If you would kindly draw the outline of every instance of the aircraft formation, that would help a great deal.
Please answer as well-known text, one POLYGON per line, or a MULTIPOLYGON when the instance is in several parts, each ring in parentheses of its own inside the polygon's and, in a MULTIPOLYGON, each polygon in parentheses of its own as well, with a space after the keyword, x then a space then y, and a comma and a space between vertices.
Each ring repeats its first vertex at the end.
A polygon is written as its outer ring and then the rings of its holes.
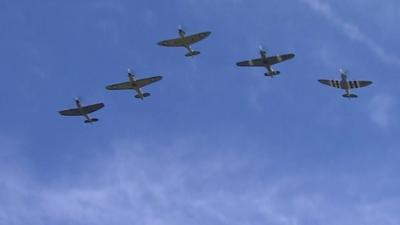
MULTIPOLYGON (((272 66, 294 58, 296 54, 292 53, 272 56, 268 56, 267 52, 261 48, 259 50, 260 58, 243 61, 236 63, 237 66, 242 67, 264 67, 267 71, 264 75, 272 78, 280 74, 281 72, 272 68, 272 66)), ((143 91, 143 87, 154 83, 158 81, 162 80, 162 76, 156 76, 140 79, 136 79, 136 76, 128 69, 128 81, 120 83, 117 83, 106 86, 106 90, 133 90, 135 93, 135 98, 143 100, 145 98, 150 96, 150 93, 143 91)), ((186 57, 193 57, 200 54, 200 51, 193 50, 192 45, 205 39, 210 36, 211 32, 202 32, 190 35, 187 36, 185 31, 180 26, 178 30, 179 37, 177 38, 161 41, 157 44, 164 47, 182 47, 187 50, 186 57)), ((348 80, 348 72, 340 69, 341 80, 327 79, 320 79, 319 82, 325 85, 344 90, 345 92, 342 96, 349 99, 358 97, 358 96, 350 92, 351 90, 368 86, 372 84, 372 81, 356 80, 348 80)), ((59 114, 63 116, 81 116, 85 117, 85 123, 93 123, 98 121, 99 119, 90 116, 90 114, 101 109, 105 106, 104 103, 99 103, 83 106, 79 98, 75 99, 76 108, 59 111, 59 114)))

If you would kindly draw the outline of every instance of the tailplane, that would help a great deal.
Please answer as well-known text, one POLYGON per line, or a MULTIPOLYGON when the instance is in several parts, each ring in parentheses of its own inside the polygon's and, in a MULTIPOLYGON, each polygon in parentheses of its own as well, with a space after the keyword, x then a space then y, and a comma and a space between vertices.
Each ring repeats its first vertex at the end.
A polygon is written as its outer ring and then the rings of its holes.
POLYGON ((269 73, 266 73, 263 75, 267 76, 272 77, 280 74, 280 71, 273 71, 269 73))
POLYGON ((86 123, 93 123, 98 121, 100 119, 94 118, 92 118, 88 120, 83 121, 86 123))
POLYGON ((190 52, 184 55, 187 57, 191 57, 197 55, 201 54, 200 53, 199 51, 194 51, 190 52))
POLYGON ((135 95, 135 98, 141 99, 143 96, 143 98, 148 97, 152 94, 149 93, 143 93, 141 97, 141 95, 135 95))
POLYGON ((341 96, 344 96, 342 97, 349 98, 357 98, 358 96, 354 94, 345 94, 341 96))

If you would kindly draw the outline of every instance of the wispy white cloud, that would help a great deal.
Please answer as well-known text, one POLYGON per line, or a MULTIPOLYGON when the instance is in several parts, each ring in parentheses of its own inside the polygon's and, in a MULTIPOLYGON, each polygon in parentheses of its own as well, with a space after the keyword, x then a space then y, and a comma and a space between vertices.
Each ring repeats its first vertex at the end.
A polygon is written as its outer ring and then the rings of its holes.
POLYGON ((257 85, 253 85, 253 86, 247 89, 247 94, 248 100, 253 109, 259 112, 261 112, 264 108, 264 106, 262 102, 263 97, 267 95, 269 90, 270 90, 270 86, 269 86, 264 83, 258 83, 257 85))
POLYGON ((364 45, 378 57, 382 62, 395 65, 400 67, 400 58, 397 56, 386 51, 380 44, 375 41, 370 37, 364 33, 362 31, 357 25, 350 22, 345 19, 341 18, 334 13, 331 6, 328 2, 321 0, 300 0, 309 6, 313 10, 320 14, 329 20, 333 24, 337 27, 349 38, 354 41, 356 41, 364 45))
POLYGON ((395 106, 395 99, 391 95, 385 94, 379 94, 372 98, 369 105, 370 117, 373 122, 377 125, 383 128, 387 128, 392 124, 390 123, 394 122, 393 110, 395 106))
MULTIPOLYGON (((273 224, 282 225, 305 224, 376 224, 377 220, 382 225, 398 224, 400 220, 397 211, 399 207, 396 199, 375 201, 340 200, 340 193, 335 196, 324 190, 324 186, 313 186, 315 178, 293 174, 271 179, 261 178, 256 181, 247 180, 252 174, 243 175, 243 171, 257 164, 254 160, 228 153, 227 149, 234 149, 234 145, 219 146, 192 139, 177 140, 168 145, 164 145, 135 139, 115 142, 105 150, 112 153, 101 160, 89 163, 83 171, 72 179, 59 178, 60 183, 65 185, 46 185, 35 180, 27 168, 24 174, 15 174, 12 167, 5 168, 0 164, 0 169, 9 173, 2 173, 0 179, 0 223, 5 224, 95 224, 120 225, 133 223, 147 225, 170 224, 230 224, 234 225, 253 224, 273 224), (205 154, 205 152, 214 152, 214 154, 205 154)), ((24 167, 17 163, 13 167, 24 167)), ((273 173, 271 170, 262 173, 273 173)))

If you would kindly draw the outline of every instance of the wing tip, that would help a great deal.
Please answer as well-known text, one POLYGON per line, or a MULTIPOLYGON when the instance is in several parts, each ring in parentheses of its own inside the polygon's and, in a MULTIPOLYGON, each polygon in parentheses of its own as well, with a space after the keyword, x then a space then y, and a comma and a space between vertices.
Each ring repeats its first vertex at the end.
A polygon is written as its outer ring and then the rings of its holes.
POLYGON ((157 45, 162 46, 168 46, 168 42, 166 41, 161 41, 157 43, 157 45))
POLYGON ((241 62, 237 62, 236 65, 240 67, 246 66, 247 63, 249 63, 249 61, 239 61, 241 62))
POLYGON ((366 81, 365 80, 366 84, 365 86, 369 86, 373 84, 373 82, 371 81, 366 81))
POLYGON ((155 81, 159 81, 163 79, 163 76, 159 75, 160 76, 155 76, 151 78, 155 80, 155 81))
POLYGON ((320 82, 322 84, 328 84, 326 82, 329 80, 323 79, 319 79, 318 82, 320 82))
POLYGON ((68 114, 68 110, 62 110, 57 112, 62 116, 71 116, 68 114))

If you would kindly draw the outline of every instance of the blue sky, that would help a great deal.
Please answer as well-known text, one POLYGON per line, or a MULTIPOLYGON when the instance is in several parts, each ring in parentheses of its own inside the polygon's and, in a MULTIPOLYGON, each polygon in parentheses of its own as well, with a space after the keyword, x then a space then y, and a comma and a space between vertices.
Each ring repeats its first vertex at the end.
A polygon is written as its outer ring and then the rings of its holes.
POLYGON ((400 2, 393 0, 380 1, 364 0, 337 1, 317 0, 270 0, 266 1, 218 0, 129 1, 125 0, 44 1, 4 0, 0 2, 0 51, 2 86, 0 90, 0 224, 130 224, 153 225, 164 224, 295 225, 378 224, 385 225, 400 224, 399 137, 399 90, 400 50, 398 23, 400 16, 400 2), (125 80, 127 68, 131 68, 138 76, 163 75, 162 81, 145 88, 152 96, 143 102, 136 100, 131 92, 107 92, 104 87, 109 84, 125 80), (270 54, 296 53, 295 59, 276 66, 282 73, 275 79, 265 78, 263 69, 235 67, 237 61, 258 57, 258 45, 264 46, 270 54), (193 47, 203 53, 192 59, 184 57, 185 50, 165 48, 155 45, 158 41, 176 36, 178 24, 186 27, 188 33, 211 31, 211 37, 193 47), (339 68, 349 69, 351 78, 374 80, 373 86, 355 91, 361 98, 351 101, 341 98, 342 92, 319 84, 317 80, 323 78, 339 78, 339 68), (83 118, 61 118, 56 111, 73 106, 73 98, 80 96, 85 104, 103 101, 107 106, 94 114, 101 121, 91 126, 83 123, 83 118))

